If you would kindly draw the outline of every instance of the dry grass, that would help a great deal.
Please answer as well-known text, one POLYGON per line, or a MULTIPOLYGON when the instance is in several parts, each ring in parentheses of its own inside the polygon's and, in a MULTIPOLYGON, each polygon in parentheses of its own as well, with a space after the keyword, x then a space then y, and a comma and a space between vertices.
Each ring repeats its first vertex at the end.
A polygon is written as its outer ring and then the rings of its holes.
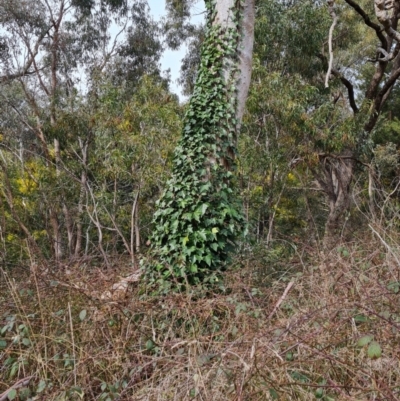
POLYGON ((117 277, 106 277, 98 270, 89 272, 77 269, 71 274, 51 277, 47 274, 32 273, 29 277, 15 281, 3 272, 0 317, 0 340, 3 348, 0 352, 0 401, 14 384, 18 387, 15 399, 48 400, 216 400, 339 400, 400 400, 400 249, 393 243, 388 244, 375 236, 361 245, 345 245, 324 257, 316 255, 290 276, 268 282, 260 279, 263 267, 258 265, 255 258, 242 269, 229 273, 227 280, 229 294, 204 297, 181 295, 146 299, 134 285, 123 298, 116 301, 99 299, 117 277), (368 345, 361 346, 357 341, 370 334, 382 349, 381 357, 371 358, 368 354, 368 345))

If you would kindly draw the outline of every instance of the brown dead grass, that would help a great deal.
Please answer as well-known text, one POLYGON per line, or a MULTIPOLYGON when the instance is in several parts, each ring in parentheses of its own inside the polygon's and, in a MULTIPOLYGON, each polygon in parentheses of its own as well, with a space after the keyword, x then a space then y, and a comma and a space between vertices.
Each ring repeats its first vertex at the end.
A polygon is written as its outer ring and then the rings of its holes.
POLYGON ((35 272, 23 280, 14 281, 3 271, 0 316, 0 330, 7 326, 0 337, 7 344, 0 352, 0 398, 14 385, 22 384, 15 399, 48 400, 213 400, 302 400, 400 400, 400 286, 399 246, 376 237, 359 244, 348 244, 324 256, 314 256, 292 275, 268 282, 259 280, 261 268, 254 257, 243 269, 228 273, 227 280, 228 294, 203 297, 184 294, 150 298, 142 296, 137 285, 132 285, 124 297, 113 300, 102 300, 101 295, 120 279, 95 270, 87 271, 77 268, 68 275, 35 272), (357 346, 358 339, 370 334, 382 349, 382 355, 375 359, 368 357, 368 346, 357 346))

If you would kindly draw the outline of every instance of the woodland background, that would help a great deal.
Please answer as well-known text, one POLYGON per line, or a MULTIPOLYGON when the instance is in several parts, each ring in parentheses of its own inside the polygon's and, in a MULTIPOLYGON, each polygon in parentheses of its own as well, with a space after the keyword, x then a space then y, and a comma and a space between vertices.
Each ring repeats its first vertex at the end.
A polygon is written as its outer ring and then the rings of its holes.
POLYGON ((257 0, 252 84, 238 143, 236 180, 247 226, 218 289, 151 296, 132 278, 148 248, 155 205, 167 182, 187 105, 169 90, 169 77, 159 69, 163 50, 187 43, 189 51, 183 62, 180 81, 188 97, 193 91, 205 27, 190 24, 191 2, 169 0, 167 17, 160 22, 153 21, 145 1, 101 0, 42 1, 1 0, 0 10, 0 400, 314 400, 398 400, 400 396, 400 284, 399 219, 400 72, 399 41, 384 30, 371 1, 264 0, 257 0), (333 33, 334 64, 328 88, 325 84, 329 58, 328 37, 334 12, 338 21, 333 33))

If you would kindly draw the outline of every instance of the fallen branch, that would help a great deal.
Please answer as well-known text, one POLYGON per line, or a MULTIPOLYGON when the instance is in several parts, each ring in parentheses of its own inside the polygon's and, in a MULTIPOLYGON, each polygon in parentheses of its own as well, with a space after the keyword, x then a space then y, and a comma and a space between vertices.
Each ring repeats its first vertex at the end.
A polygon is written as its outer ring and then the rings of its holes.
POLYGON ((276 304, 274 308, 270 314, 269 313, 268 319, 270 319, 274 314, 277 310, 286 297, 289 292, 291 288, 294 284, 294 281, 291 281, 287 286, 283 294, 276 304))
POLYGON ((9 394, 11 390, 20 388, 21 387, 26 386, 34 376, 31 376, 21 379, 8 389, 0 395, 0 401, 4 401, 8 398, 8 394, 9 394))

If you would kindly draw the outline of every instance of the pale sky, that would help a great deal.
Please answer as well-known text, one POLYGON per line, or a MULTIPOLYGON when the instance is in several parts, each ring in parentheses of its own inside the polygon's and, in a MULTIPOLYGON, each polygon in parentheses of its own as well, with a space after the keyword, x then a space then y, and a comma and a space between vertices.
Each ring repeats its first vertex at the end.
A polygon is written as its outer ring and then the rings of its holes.
MULTIPOLYGON (((186 46, 181 46, 180 50, 174 51, 167 49, 165 51, 163 57, 161 61, 162 65, 162 70, 170 69, 171 73, 171 91, 179 95, 182 101, 184 98, 181 92, 181 88, 177 84, 177 80, 179 76, 181 64, 182 59, 186 53, 186 46)), ((158 20, 165 15, 165 0, 148 0, 149 5, 154 19, 158 20)), ((195 14, 192 20, 199 23, 204 20, 204 15, 203 13, 205 9, 203 1, 198 1, 193 8, 193 14, 195 14)))

